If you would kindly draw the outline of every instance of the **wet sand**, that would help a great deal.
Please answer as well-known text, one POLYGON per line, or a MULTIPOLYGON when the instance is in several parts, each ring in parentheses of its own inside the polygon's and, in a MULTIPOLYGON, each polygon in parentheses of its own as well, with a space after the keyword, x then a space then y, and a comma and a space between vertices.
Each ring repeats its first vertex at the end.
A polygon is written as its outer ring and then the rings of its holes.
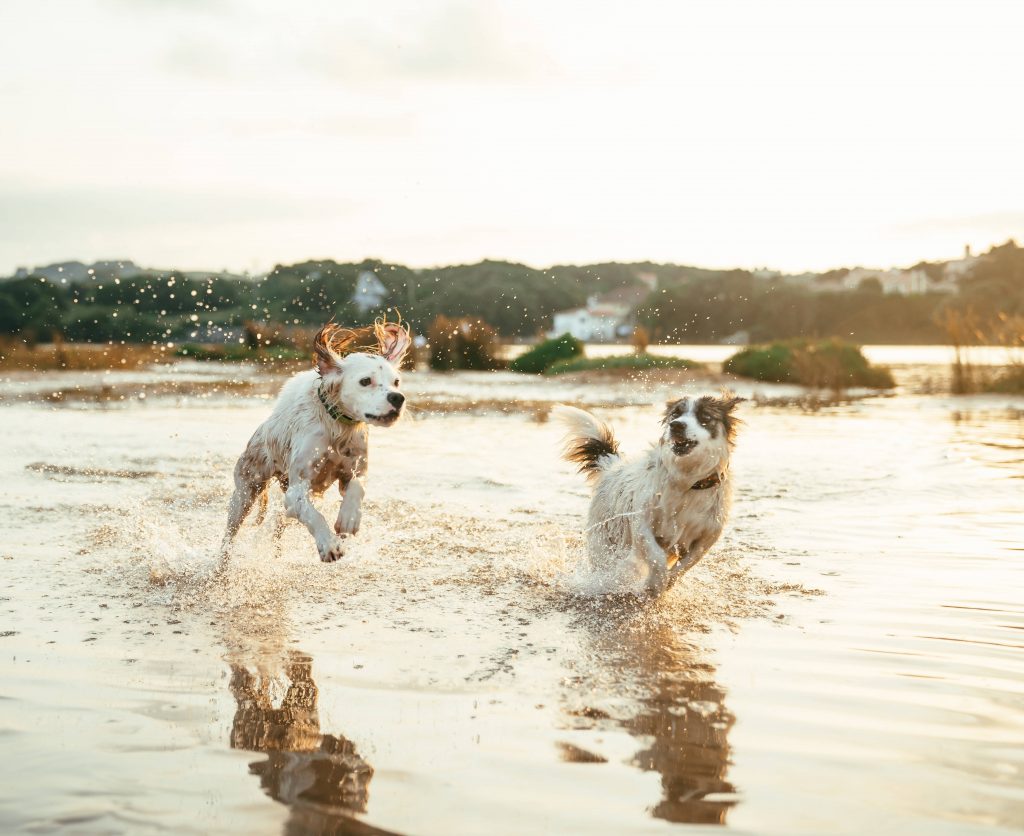
POLYGON ((264 526, 246 525, 225 575, 213 572, 235 457, 266 412, 275 383, 236 369, 185 367, 99 381, 93 373, 10 377, 1 386, 0 533, 0 831, 11 832, 148 833, 607 833, 664 832, 677 824, 754 833, 1011 833, 1024 825, 1024 536, 1024 400, 1010 397, 951 398, 908 393, 800 407, 798 387, 753 386, 734 462, 737 491, 733 520, 719 545, 677 588, 652 606, 605 599, 582 565, 586 486, 556 455, 559 430, 546 421, 547 403, 590 403, 615 424, 626 451, 640 451, 654 434, 659 404, 679 389, 673 382, 534 380, 507 374, 409 374, 406 390, 418 411, 393 429, 373 431, 364 528, 340 565, 319 564, 308 532, 292 523, 275 545, 276 496, 264 526), (53 386, 75 393, 113 385, 126 397, 47 398, 53 386))

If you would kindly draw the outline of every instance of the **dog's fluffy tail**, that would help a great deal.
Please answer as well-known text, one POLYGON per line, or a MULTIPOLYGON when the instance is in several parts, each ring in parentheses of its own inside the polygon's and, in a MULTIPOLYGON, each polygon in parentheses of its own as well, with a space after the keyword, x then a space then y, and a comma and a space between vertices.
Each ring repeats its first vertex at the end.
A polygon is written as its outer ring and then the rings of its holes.
POLYGON ((552 415, 566 425, 568 430, 563 449, 563 458, 579 465, 579 471, 586 475, 588 479, 594 479, 605 469, 616 462, 619 457, 618 445, 609 426, 588 412, 572 407, 559 404, 553 408, 552 415))

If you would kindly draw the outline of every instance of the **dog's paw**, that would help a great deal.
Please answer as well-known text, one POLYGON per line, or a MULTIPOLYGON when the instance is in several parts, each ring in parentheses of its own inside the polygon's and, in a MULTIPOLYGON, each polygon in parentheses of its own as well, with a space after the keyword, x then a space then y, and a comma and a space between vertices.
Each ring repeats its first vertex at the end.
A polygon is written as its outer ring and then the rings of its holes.
POLYGON ((347 512, 343 510, 340 511, 334 527, 335 532, 339 535, 354 535, 358 533, 361 522, 361 510, 357 508, 347 512))
POLYGON ((328 563, 335 562, 344 556, 345 552, 345 547, 342 541, 338 537, 333 537, 324 543, 318 545, 318 549, 321 561, 328 563))

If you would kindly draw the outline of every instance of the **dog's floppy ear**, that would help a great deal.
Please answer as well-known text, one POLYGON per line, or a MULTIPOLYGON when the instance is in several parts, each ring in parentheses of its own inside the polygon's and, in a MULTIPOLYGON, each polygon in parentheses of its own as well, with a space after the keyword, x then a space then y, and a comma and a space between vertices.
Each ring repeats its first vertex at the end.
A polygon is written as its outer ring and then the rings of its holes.
POLYGON ((732 443, 741 422, 734 414, 737 405, 749 399, 737 395, 724 388, 719 395, 711 400, 715 408, 720 414, 722 422, 725 428, 727 440, 732 443))
POLYGON ((662 419, 662 423, 668 424, 672 417, 677 407, 688 399, 684 398, 679 398, 681 399, 671 400, 666 402, 665 410, 662 419))
POLYGON ((727 389, 722 389, 715 400, 723 411, 727 413, 734 411, 737 405, 748 400, 747 398, 739 396, 727 389))
POLYGON ((335 323, 327 323, 315 335, 313 344, 315 365, 322 377, 332 371, 340 370, 342 365, 342 359, 331 347, 332 340, 341 329, 335 323))
POLYGON ((381 355, 397 367, 403 359, 411 344, 411 337, 407 325, 402 325, 400 314, 398 321, 391 323, 387 322, 386 316, 379 319, 374 323, 374 329, 379 345, 381 355))

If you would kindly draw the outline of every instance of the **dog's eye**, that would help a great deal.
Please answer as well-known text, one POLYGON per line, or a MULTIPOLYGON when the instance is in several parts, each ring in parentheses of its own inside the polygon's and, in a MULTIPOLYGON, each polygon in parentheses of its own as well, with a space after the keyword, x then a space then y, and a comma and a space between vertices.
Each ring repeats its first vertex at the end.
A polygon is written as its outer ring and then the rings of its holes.
POLYGON ((372 382, 370 377, 365 377, 359 381, 360 385, 364 386, 369 386, 372 382))
POLYGON ((395 388, 399 387, 400 383, 399 379, 395 379, 394 384, 395 388))

